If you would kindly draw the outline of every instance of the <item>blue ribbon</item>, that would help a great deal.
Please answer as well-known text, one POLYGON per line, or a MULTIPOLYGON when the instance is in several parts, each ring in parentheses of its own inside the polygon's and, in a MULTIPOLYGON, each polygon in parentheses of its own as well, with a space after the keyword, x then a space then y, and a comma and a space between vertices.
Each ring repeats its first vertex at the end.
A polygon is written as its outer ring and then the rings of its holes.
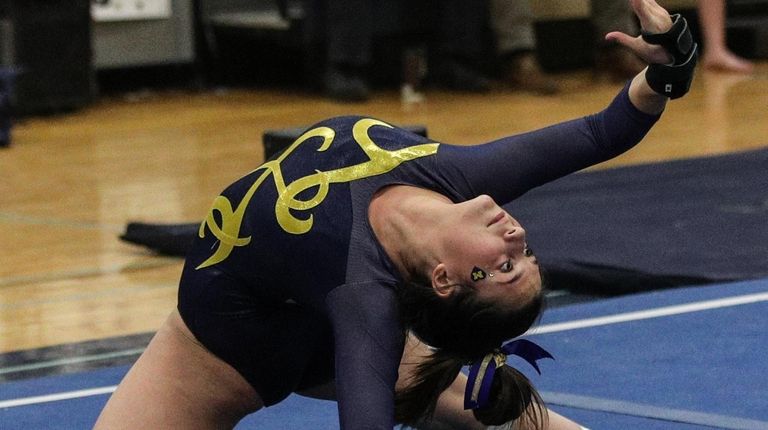
POLYGON ((473 363, 470 368, 465 392, 464 409, 475 409, 485 407, 489 402, 491 387, 496 369, 506 364, 506 355, 516 355, 522 358, 532 366, 541 375, 537 361, 544 358, 554 359, 551 354, 533 342, 523 339, 519 339, 504 344, 500 349, 488 354, 484 358, 473 363))

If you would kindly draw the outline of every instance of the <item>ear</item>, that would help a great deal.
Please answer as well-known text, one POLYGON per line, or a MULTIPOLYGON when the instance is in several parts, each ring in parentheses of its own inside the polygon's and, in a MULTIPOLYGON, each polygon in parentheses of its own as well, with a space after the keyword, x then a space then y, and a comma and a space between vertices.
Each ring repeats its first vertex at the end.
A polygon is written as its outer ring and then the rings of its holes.
POLYGON ((432 287, 440 297, 448 298, 454 293, 457 283, 450 277, 446 267, 443 263, 438 263, 436 267, 432 270, 431 279, 432 287))

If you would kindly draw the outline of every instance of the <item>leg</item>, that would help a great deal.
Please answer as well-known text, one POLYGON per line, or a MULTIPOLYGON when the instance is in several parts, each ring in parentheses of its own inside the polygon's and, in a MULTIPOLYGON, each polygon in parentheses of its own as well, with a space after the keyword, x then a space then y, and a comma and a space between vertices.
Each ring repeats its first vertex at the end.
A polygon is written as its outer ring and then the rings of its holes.
POLYGON ((333 63, 359 67, 367 67, 371 61, 371 55, 373 32, 373 3, 368 0, 327 0, 326 5, 327 11, 326 32, 328 51, 328 60, 333 63))
POLYGON ((591 0, 591 19, 594 31, 595 41, 595 71, 606 76, 612 80, 622 82, 633 77, 647 65, 625 47, 607 43, 603 38, 608 32, 617 31, 632 35, 638 34, 638 29, 633 12, 628 1, 624 0, 591 0))
POLYGON ((552 79, 544 75, 535 56, 536 44, 533 14, 529 0, 490 0, 490 23, 496 39, 496 49, 501 60, 502 80, 513 88, 531 91, 535 93, 548 95, 560 92, 557 83, 552 79))
POLYGON ((435 23, 430 30, 431 36, 430 56, 433 60, 430 70, 433 80, 439 84, 450 89, 474 92, 487 92, 490 88, 490 81, 479 71, 477 66, 490 49, 489 40, 485 37, 488 19, 488 9, 485 0, 428 0, 426 9, 430 15, 424 18, 435 23))
POLYGON ((486 2, 482 0, 441 0, 429 2, 433 5, 431 13, 436 14, 435 44, 439 54, 470 61, 479 61, 487 50, 485 34, 488 12, 486 2))
POLYGON ((369 89, 367 79, 368 68, 372 59, 374 4, 369 0, 327 0, 323 2, 325 6, 325 37, 327 45, 327 72, 324 80, 325 90, 328 96, 339 101, 363 101, 369 97, 369 89))
POLYGON ((179 316, 178 312, 174 311, 159 330, 145 351, 131 369, 107 403, 95 425, 95 429, 160 428, 208 429, 231 428, 246 415, 261 408, 263 404, 260 397, 238 372, 209 352, 197 342, 179 316))
POLYGON ((703 39, 703 50, 702 63, 706 68, 741 73, 751 73, 754 68, 753 64, 747 60, 738 56, 728 49, 726 44, 725 25, 726 6, 724 0, 698 0, 698 11, 703 39))
POLYGON ((531 6, 530 0, 490 0, 490 24, 496 39, 496 48, 500 55, 517 51, 534 51, 536 48, 536 39, 534 29, 534 18, 531 6))

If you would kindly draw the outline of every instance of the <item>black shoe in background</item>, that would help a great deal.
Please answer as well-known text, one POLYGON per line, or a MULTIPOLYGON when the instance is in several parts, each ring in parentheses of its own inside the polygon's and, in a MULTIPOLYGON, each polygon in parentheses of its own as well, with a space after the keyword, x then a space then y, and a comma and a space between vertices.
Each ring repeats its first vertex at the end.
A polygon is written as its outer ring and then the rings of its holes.
POLYGON ((488 92, 491 88, 491 84, 490 80, 477 71, 472 68, 452 59, 438 61, 430 71, 431 77, 430 81, 434 84, 448 89, 462 91, 481 93, 488 92))
POLYGON ((558 82, 552 77, 543 72, 533 52, 529 51, 521 51, 504 56, 502 60, 501 82, 507 87, 513 90, 525 91, 540 95, 553 95, 560 92, 560 88, 558 82))
POLYGON ((327 71, 324 80, 325 93, 327 97, 342 102, 359 102, 366 101, 370 95, 370 89, 362 71, 359 68, 332 66, 327 71))
POLYGON ((598 47, 595 56, 595 62, 594 75, 596 80, 607 80, 618 83, 622 83, 633 78, 648 65, 631 51, 622 46, 610 45, 598 47))

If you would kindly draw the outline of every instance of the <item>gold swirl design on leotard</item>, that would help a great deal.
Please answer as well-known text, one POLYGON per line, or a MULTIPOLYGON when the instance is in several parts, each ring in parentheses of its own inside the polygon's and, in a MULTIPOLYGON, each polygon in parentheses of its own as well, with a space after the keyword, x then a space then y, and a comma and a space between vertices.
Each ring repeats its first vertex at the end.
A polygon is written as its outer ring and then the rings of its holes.
POLYGON ((281 163, 302 144, 312 138, 320 137, 324 140, 317 151, 324 152, 334 143, 335 131, 327 127, 317 127, 306 132, 301 136, 278 157, 265 163, 251 173, 263 171, 258 177, 234 209, 231 201, 226 197, 221 195, 216 198, 198 233, 201 238, 205 237, 207 227, 211 234, 218 239, 218 246, 214 253, 196 268, 201 269, 218 263, 226 259, 235 247, 249 245, 252 236, 240 237, 240 230, 247 206, 255 193, 271 175, 278 195, 275 205, 275 214, 277 222, 285 232, 293 234, 304 234, 311 230, 314 219, 311 213, 302 218, 297 217, 293 213, 309 211, 323 202, 329 191, 331 184, 348 182, 385 173, 392 170, 404 162, 435 154, 439 147, 438 143, 422 144, 390 151, 380 147, 369 137, 368 130, 374 126, 393 127, 388 124, 377 120, 365 118, 357 121, 352 130, 354 140, 368 157, 369 161, 328 171, 318 171, 286 184, 281 169, 281 163), (296 197, 309 189, 314 189, 314 195, 304 201, 296 197), (220 223, 216 220, 215 211, 220 214, 220 223))

